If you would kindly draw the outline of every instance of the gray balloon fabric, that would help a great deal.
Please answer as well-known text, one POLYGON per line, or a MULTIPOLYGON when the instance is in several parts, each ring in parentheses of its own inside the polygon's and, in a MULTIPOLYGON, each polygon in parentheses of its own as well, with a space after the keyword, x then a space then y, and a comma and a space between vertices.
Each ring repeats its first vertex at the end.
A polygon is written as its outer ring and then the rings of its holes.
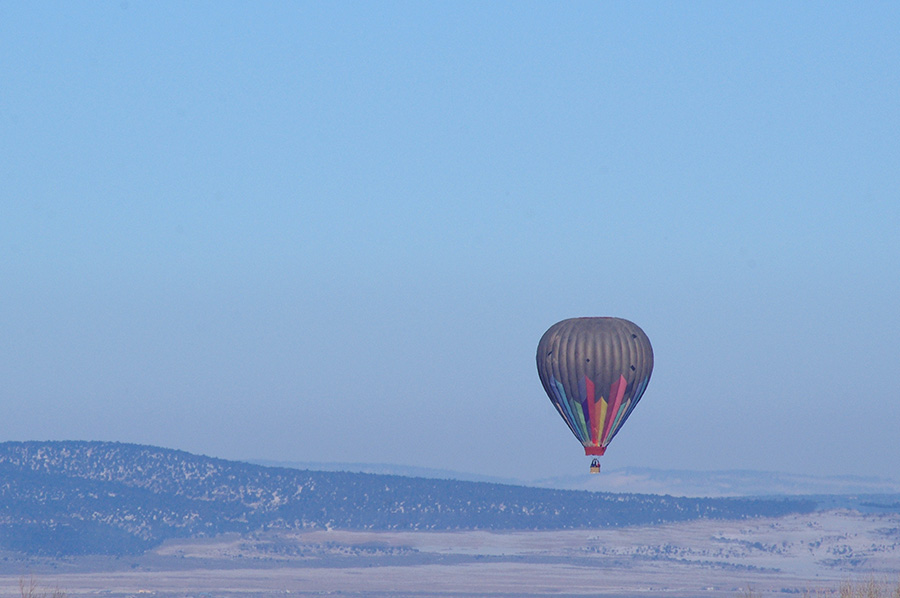
POLYGON ((538 373, 545 391, 572 432, 585 448, 586 455, 602 455, 641 398, 648 384, 653 369, 653 351, 647 335, 635 324, 625 319, 606 317, 590 317, 563 320, 549 328, 539 342, 536 356, 538 373))

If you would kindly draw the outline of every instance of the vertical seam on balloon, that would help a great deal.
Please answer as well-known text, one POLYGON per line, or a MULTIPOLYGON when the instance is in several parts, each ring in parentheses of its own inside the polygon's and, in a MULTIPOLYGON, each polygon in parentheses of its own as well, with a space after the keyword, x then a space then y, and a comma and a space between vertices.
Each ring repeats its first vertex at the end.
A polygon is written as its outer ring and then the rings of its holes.
POLYGON ((567 359, 566 351, 567 347, 565 342, 566 336, 558 332, 554 338, 556 353, 563 358, 558 358, 552 365, 554 377, 557 387, 563 397, 562 401, 568 414, 571 423, 570 427, 575 435, 579 442, 583 442, 584 434, 574 410, 572 402, 566 393, 565 389, 569 379, 564 379, 563 373, 560 369, 560 362, 567 359))
MULTIPOLYGON (((584 417, 583 407, 579 397, 567 397, 570 411, 573 416, 573 423, 578 429, 580 433, 576 435, 582 444, 588 443, 589 433, 584 417)), ((575 339, 575 343, 571 343, 571 338, 570 329, 573 325, 571 322, 563 335, 562 331, 558 338, 560 345, 560 354, 564 356, 566 363, 574 363, 576 356, 579 352, 578 338, 575 339)), ((572 389, 579 389, 579 382, 578 378, 571 375, 567 375, 562 386, 572 389)), ((558 368, 561 362, 557 362, 558 368)))

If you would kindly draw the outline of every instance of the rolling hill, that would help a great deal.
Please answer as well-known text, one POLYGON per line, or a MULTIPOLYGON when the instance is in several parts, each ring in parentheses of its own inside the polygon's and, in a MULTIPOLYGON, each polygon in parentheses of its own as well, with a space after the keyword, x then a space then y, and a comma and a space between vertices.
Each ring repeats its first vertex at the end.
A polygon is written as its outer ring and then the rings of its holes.
POLYGON ((733 519, 811 511, 816 507, 814 501, 801 499, 694 498, 547 489, 494 483, 271 467, 202 456, 176 450, 122 443, 79 441, 0 443, 0 548, 34 554, 137 554, 170 538, 214 535, 229 532, 244 533, 268 529, 436 530, 547 530, 638 525, 706 518, 733 519))

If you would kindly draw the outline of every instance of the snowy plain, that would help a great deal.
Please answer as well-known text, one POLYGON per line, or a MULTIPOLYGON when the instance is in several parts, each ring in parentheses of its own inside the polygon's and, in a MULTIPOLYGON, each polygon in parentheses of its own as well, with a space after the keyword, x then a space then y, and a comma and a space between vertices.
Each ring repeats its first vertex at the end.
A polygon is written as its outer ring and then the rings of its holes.
POLYGON ((267 532, 248 536, 228 535, 210 539, 170 542, 141 557, 109 559, 32 560, 26 563, 4 562, 0 572, 0 597, 18 596, 21 574, 34 575, 43 587, 60 588, 70 596, 224 596, 237 597, 285 595, 302 596, 340 595, 361 598, 400 596, 407 598, 444 597, 649 596, 736 597, 750 589, 762 596, 836 591, 842 582, 872 579, 896 584, 900 570, 900 514, 864 514, 844 509, 780 517, 729 521, 703 520, 658 526, 530 532, 363 532, 353 531, 267 532))

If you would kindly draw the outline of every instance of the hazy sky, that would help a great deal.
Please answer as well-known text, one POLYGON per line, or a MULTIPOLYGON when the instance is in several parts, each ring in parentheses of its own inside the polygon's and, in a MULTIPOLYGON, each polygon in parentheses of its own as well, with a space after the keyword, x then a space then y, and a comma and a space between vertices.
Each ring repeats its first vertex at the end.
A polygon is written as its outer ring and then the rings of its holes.
POLYGON ((0 403, 0 439, 100 439, 160 445, 224 458, 398 463, 522 477, 585 472, 583 451, 543 392, 534 366, 537 341, 550 325, 569 316, 612 315, 632 319, 654 343, 656 368, 645 396, 604 457, 607 465, 900 476, 900 3, 884 3, 150 2, 5 2, 0 5, 0 403))

